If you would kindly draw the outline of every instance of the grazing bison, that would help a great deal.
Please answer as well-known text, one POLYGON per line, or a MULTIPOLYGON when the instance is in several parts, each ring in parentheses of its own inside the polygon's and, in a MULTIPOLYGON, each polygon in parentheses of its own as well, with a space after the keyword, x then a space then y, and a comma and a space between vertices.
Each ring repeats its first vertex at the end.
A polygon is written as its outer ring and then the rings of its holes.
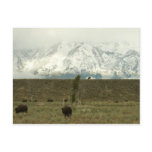
POLYGON ((16 113, 22 112, 26 112, 27 114, 28 109, 27 105, 19 105, 19 106, 15 108, 16 113))
POLYGON ((48 102, 53 102, 53 100, 52 99, 48 99, 48 102))
POLYGON ((72 108, 68 106, 64 106, 62 109, 62 112, 66 118, 66 115, 68 117, 72 115, 72 108))
POLYGON ((37 100, 33 100, 33 102, 37 102, 37 100))
POLYGON ((27 100, 25 99, 23 100, 21 101, 23 102, 27 102, 27 100))

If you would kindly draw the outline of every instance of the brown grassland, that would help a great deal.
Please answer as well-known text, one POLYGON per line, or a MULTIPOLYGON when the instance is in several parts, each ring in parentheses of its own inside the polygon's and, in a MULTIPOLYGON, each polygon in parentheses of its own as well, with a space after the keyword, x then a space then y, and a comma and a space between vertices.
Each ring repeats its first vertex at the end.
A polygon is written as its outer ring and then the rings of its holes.
POLYGON ((24 79, 13 79, 13 123, 16 124, 140 124, 140 107, 139 96, 140 80, 80 80, 80 94, 81 104, 76 102, 72 104, 69 100, 66 104, 72 106, 72 114, 71 118, 65 118, 63 115, 61 110, 62 106, 62 101, 65 96, 71 94, 72 80, 70 80, 32 79, 28 80, 24 79), (15 108, 20 104, 26 104, 28 107, 28 113, 21 113, 15 114, 15 108), (29 102, 31 95, 33 100, 37 100, 37 102, 29 102), (27 103, 22 102, 23 99, 28 99, 27 103), (47 102, 48 99, 53 99, 53 102, 47 102))

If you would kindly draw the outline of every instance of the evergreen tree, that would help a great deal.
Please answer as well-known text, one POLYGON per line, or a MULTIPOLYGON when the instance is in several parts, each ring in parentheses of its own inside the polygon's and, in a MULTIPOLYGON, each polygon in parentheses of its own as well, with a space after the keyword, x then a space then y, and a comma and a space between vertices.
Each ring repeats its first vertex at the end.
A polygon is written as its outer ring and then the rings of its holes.
POLYGON ((79 87, 80 75, 77 75, 73 81, 73 91, 72 98, 72 102, 75 102, 75 97, 77 90, 78 92, 79 87))

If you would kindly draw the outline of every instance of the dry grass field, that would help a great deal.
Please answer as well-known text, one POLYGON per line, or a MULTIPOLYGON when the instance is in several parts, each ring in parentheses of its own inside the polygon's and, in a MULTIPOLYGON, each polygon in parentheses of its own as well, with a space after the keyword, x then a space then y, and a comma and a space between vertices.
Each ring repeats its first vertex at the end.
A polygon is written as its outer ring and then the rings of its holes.
MULTIPOLYGON (((98 101, 100 102, 86 102, 82 104, 81 105, 76 103, 71 105, 73 112, 71 118, 64 118, 64 117, 61 110, 62 106, 62 103, 58 102, 51 102, 53 103, 45 102, 35 102, 27 103, 28 107, 28 113, 20 113, 16 114, 14 110, 13 117, 13 123, 18 124, 22 124, 20 123, 27 124, 61 124, 59 123, 68 124, 66 123, 75 124, 138 124, 139 122, 139 102, 130 101, 128 102, 117 102, 119 103, 111 102, 102 102, 98 101)), ((16 102, 15 101, 14 106, 15 107, 20 104, 20 102, 16 102)))
POLYGON ((71 88, 72 80, 13 80, 13 123, 16 124, 140 124, 140 113, 139 90, 139 80, 80 80, 81 92, 81 104, 77 103, 73 103, 73 104, 69 101, 66 103, 72 107, 72 114, 71 118, 65 118, 62 113, 62 99, 64 98, 64 94, 69 94, 71 88), (28 113, 21 113, 15 114, 15 108, 20 104, 24 104, 28 106, 28 113), (38 101, 36 102, 29 102, 31 95, 38 101), (21 101, 26 98, 28 101, 26 104, 21 101), (48 99, 53 99, 53 102, 47 102, 48 99))

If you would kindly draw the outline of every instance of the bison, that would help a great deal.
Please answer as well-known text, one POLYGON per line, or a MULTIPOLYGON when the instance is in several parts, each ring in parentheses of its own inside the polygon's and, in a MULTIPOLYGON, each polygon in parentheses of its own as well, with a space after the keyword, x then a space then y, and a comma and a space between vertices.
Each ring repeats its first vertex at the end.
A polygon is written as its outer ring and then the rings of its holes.
POLYGON ((63 99, 65 103, 66 101, 67 103, 68 99, 63 99))
POLYGON ((52 99, 48 99, 48 102, 53 102, 53 100, 52 99))
POLYGON ((23 100, 21 101, 23 102, 27 102, 27 100, 25 99, 23 100))
POLYGON ((68 106, 64 106, 62 109, 62 112, 66 118, 66 115, 68 117, 72 115, 72 108, 68 106))
POLYGON ((17 105, 19 106, 15 108, 16 113, 22 112, 26 112, 27 113, 28 112, 28 108, 27 105, 17 105))

